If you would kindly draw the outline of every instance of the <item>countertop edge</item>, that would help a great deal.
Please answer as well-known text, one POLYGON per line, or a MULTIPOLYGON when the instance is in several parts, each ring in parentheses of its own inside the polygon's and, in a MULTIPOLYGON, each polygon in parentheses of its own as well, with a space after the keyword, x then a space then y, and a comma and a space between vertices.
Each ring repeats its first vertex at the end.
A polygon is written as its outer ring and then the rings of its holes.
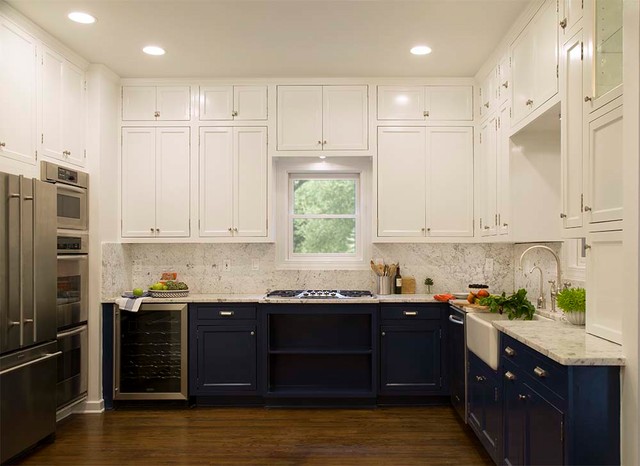
MULTIPOLYGON (((210 294, 202 293, 194 293, 185 297, 177 298, 146 298, 144 302, 149 303, 249 303, 272 304, 350 304, 405 303, 428 304, 432 303, 439 304, 448 304, 434 299, 432 295, 413 294, 397 295, 383 295, 372 298, 328 299, 298 299, 276 298, 265 298, 265 294, 248 294, 214 293, 210 294)), ((107 304, 114 304, 117 297, 103 298, 100 303, 107 304)))

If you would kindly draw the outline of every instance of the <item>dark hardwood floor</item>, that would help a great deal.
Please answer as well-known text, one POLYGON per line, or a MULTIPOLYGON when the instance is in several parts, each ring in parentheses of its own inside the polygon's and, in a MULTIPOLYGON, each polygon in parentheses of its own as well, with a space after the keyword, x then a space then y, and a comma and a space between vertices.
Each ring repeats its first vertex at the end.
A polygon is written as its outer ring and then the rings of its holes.
POLYGON ((451 407, 443 406, 416 408, 341 409, 204 408, 173 410, 117 410, 98 415, 74 415, 59 423, 55 443, 42 446, 20 462, 26 465, 116 465, 137 464, 154 465, 169 464, 192 465, 363 465, 492 465, 491 461, 469 428, 459 421, 451 407))

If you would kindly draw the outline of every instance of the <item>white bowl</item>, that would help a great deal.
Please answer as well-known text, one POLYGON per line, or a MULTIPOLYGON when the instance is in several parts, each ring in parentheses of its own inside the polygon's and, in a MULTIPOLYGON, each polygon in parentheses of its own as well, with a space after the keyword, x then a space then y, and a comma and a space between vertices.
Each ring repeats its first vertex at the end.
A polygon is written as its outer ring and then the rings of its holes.
POLYGON ((568 322, 575 325, 585 325, 585 312, 565 312, 564 314, 568 322))

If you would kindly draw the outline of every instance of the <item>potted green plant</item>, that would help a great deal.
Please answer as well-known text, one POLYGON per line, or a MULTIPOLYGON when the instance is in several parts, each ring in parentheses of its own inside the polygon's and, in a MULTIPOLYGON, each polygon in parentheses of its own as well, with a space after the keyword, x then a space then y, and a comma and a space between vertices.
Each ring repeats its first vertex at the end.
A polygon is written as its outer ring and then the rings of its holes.
POLYGON ((489 311, 493 313, 506 314, 509 320, 517 319, 532 320, 535 312, 535 308, 527 298, 527 293, 526 289, 520 289, 508 297, 504 292, 500 295, 490 295, 479 300, 479 304, 485 306, 489 306, 489 311))
POLYGON ((427 277, 427 279, 426 277, 424 283, 427 287, 427 293, 430 294, 431 294, 431 286, 435 285, 434 284, 434 282, 431 278, 427 277))
POLYGON ((558 293, 557 298, 557 304, 563 311, 568 321, 573 324, 578 325, 585 325, 586 295, 586 290, 583 288, 566 288, 558 293))

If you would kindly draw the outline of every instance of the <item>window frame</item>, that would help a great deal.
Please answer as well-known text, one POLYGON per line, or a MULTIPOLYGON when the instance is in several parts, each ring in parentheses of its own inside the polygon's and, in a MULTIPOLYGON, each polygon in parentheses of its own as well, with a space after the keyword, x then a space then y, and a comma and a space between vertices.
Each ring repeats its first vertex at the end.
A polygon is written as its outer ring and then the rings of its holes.
POLYGON ((285 160, 276 160, 276 269, 311 270, 327 269, 340 270, 369 270, 369 263, 367 258, 371 253, 371 175, 372 169, 370 160, 340 158, 314 161, 307 159, 294 158, 285 160), (355 214, 332 214, 308 215, 317 218, 356 218, 356 253, 293 253, 293 218, 309 218, 293 214, 293 181, 297 179, 354 179, 356 183, 356 199, 355 214))
POLYGON ((586 238, 578 238, 574 239, 569 239, 565 240, 563 247, 565 267, 565 278, 569 280, 573 280, 582 282, 586 281, 586 255, 584 247, 586 243, 586 238))

